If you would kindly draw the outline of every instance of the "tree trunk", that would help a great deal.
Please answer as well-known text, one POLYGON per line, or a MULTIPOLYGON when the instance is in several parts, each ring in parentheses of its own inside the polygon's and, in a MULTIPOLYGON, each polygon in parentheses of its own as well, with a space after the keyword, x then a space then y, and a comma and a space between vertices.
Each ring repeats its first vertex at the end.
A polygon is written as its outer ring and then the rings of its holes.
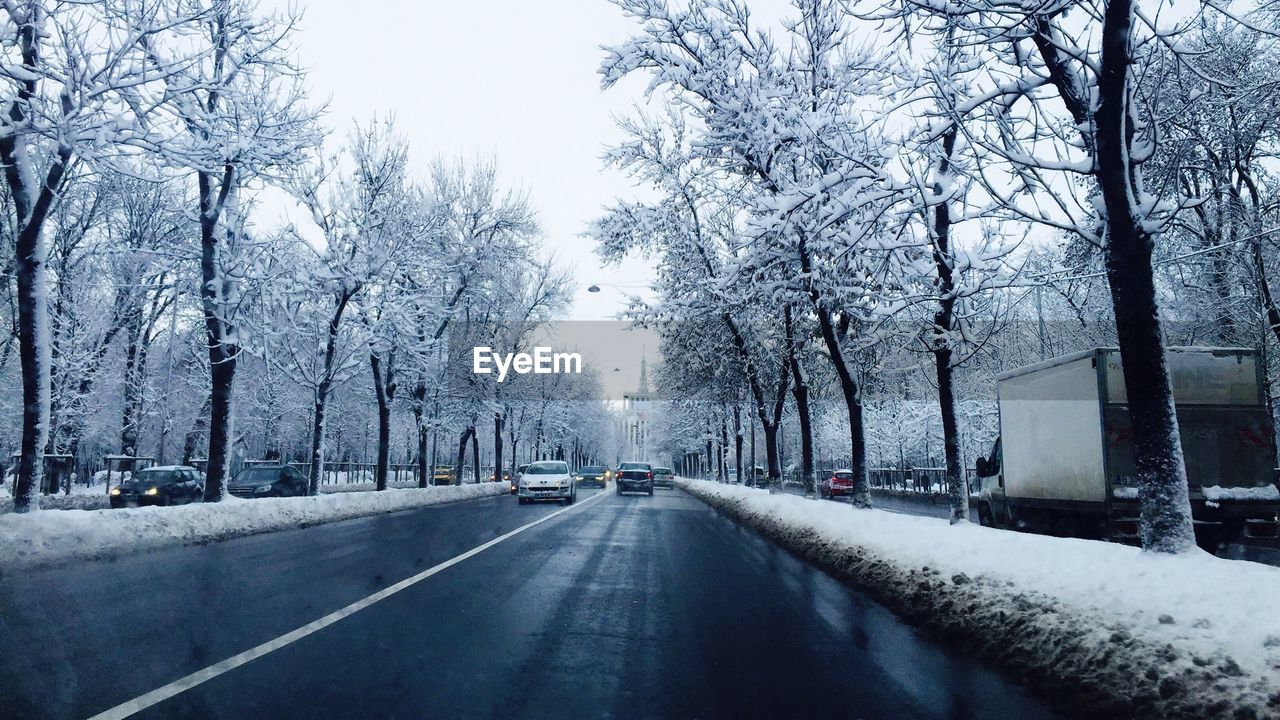
MULTIPOLYGON (((427 430, 425 422, 425 404, 426 390, 425 383, 420 373, 412 391, 414 423, 417 436, 417 453, 418 487, 423 488, 428 486, 427 430)), ((434 465, 434 457, 430 462, 434 465)), ((434 474, 434 466, 430 469, 434 474)))
POLYGON ((1105 9, 1102 37, 1102 57, 1098 83, 1098 108, 1095 114, 1098 180, 1106 211, 1106 266, 1115 314, 1118 340, 1132 426, 1141 505, 1140 534, 1144 550, 1176 554, 1195 546, 1187 480, 1169 373, 1165 357, 1162 325, 1156 298, 1151 260, 1155 239, 1142 227, 1131 198, 1141 189, 1127 155, 1133 131, 1128 105, 1132 0, 1111 0, 1105 9))
POLYGON ((417 438, 417 444, 418 488, 427 488, 431 476, 427 473, 434 473, 434 468, 429 466, 430 461, 427 455, 428 451, 428 434, 425 427, 419 419, 416 426, 417 438))
POLYGON ((710 418, 708 416, 707 424, 705 446, 706 470, 707 480, 714 471, 713 454, 713 438, 710 418))
POLYGON ((816 491, 810 405, 807 385, 801 383, 798 376, 792 390, 794 399, 796 403, 801 435, 801 478, 806 494, 812 494, 816 491))
POLYGON ((942 153, 934 183, 933 257, 937 274, 938 309, 934 317, 934 328, 935 337, 932 350, 939 393, 939 407, 942 420, 947 489, 950 509, 949 520, 952 525, 968 521, 968 491, 964 484, 953 382, 951 334, 955 327, 954 306, 955 302, 954 273, 952 262, 950 205, 944 196, 947 181, 950 175, 952 158, 960 127, 952 125, 942 138, 942 153))
POLYGON ((193 421, 191 428, 185 436, 182 457, 182 464, 189 465, 195 456, 199 439, 207 430, 208 424, 208 417, 211 410, 211 399, 207 396, 193 421))
POLYGON ((494 477, 495 481, 501 481, 503 470, 503 440, 504 418, 503 414, 500 410, 494 412, 494 424, 493 428, 494 436, 494 477))
MULTIPOLYGON (((839 330, 817 287, 808 281, 808 294, 819 324, 819 329, 832 364, 836 371, 848 417, 850 437, 850 467, 853 477, 851 500, 853 506, 862 508, 871 507, 862 399, 859 386, 849 359, 840 341, 839 330)), ((798 247, 801 270, 807 277, 811 277, 812 263, 807 246, 807 238, 801 233, 798 247)))
POLYGON ((325 432, 327 416, 327 401, 332 388, 333 376, 333 367, 335 362, 339 332, 343 315, 351 297, 350 293, 343 291, 334 296, 334 307, 327 326, 326 342, 320 381, 317 385, 314 397, 310 468, 308 482, 308 494, 317 495, 323 479, 325 456, 325 432))
POLYGON ((721 417, 719 447, 717 455, 717 469, 719 482, 725 482, 727 475, 726 468, 728 443, 727 419, 723 413, 721 417))
MULTIPOLYGON (((48 321, 44 272, 45 251, 42 240, 43 227, 57 192, 61 189, 64 171, 71 158, 70 146, 63 145, 51 164, 42 186, 36 188, 24 145, 27 140, 19 135, 17 127, 27 122, 21 104, 13 101, 9 111, 10 130, 0 142, 0 158, 13 200, 17 230, 15 241, 15 270, 17 285, 19 355, 22 380, 22 426, 14 494, 14 512, 22 513, 38 509, 38 492, 44 480, 43 452, 48 440, 50 405, 50 382, 48 321)), ((37 29, 33 23, 18 29, 24 64, 38 68, 37 29)), ((20 96, 35 94, 35 80, 24 81, 20 96)))
POLYGON ((205 502, 221 501, 225 494, 225 483, 229 468, 233 427, 234 382, 239 350, 232 340, 234 330, 228 318, 222 317, 221 301, 231 281, 223 277, 218 267, 219 246, 217 233, 220 218, 234 178, 234 168, 228 167, 222 175, 221 184, 215 193, 212 174, 202 171, 197 173, 200 207, 202 298, 211 376, 209 440, 204 497, 205 502))
POLYGON ((934 355, 939 395, 939 406, 942 420, 948 496, 950 508, 949 518, 951 524, 966 522, 969 516, 968 505, 968 491, 963 478, 963 463, 960 451, 953 382, 953 369, 951 365, 952 351, 948 348, 934 350, 934 355))
POLYGON ((788 352, 787 360, 792 379, 792 393, 796 404, 801 433, 801 479, 806 495, 811 495, 816 492, 811 421, 811 413, 807 380, 807 375, 799 360, 800 345, 794 336, 791 308, 787 307, 784 312, 784 322, 788 352))
POLYGON ((22 428, 14 496, 14 512, 22 513, 38 509, 38 493, 44 481, 44 466, 42 454, 48 439, 47 435, 50 394, 49 368, 45 345, 47 341, 47 316, 43 272, 43 249, 40 240, 40 225, 34 219, 19 232, 15 243, 18 304, 18 324, 19 354, 22 379, 22 428))
POLYGON ((734 408, 735 455, 735 466, 737 469, 738 478, 737 479, 739 483, 745 483, 743 476, 743 435, 741 423, 741 419, 740 406, 735 403, 734 408))
POLYGON ((385 364, 377 353, 370 352, 370 365, 374 380, 374 386, 378 409, 378 434, 375 475, 375 490, 382 491, 387 489, 389 472, 391 435, 391 406, 396 388, 389 361, 385 364))
POLYGON ((473 425, 464 429, 460 435, 456 459, 456 466, 455 475, 457 484, 461 485, 463 482, 463 473, 465 466, 465 459, 468 440, 475 430, 473 425))
POLYGON ((128 339, 124 376, 124 399, 121 419, 120 442, 120 454, 136 456, 138 444, 138 425, 140 421, 142 387, 142 366, 145 362, 145 350, 142 349, 143 333, 141 312, 137 312, 127 325, 128 339))
POLYGON ((778 431, 779 425, 774 423, 762 423, 767 464, 767 473, 768 481, 771 491, 781 476, 779 464, 778 441, 778 431))
POLYGON ((482 481, 482 474, 480 464, 480 457, 478 439, 478 433, 474 425, 471 427, 471 437, 474 481, 478 484, 482 481))

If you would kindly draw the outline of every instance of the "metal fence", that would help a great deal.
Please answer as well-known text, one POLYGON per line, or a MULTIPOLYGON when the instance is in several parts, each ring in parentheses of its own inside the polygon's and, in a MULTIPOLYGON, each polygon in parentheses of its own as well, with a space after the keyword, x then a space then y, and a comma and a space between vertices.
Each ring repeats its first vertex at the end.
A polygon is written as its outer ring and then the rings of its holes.
MULTIPOLYGON (((946 468, 914 468, 908 469, 886 468, 874 468, 869 470, 870 487, 926 494, 940 494, 946 492, 946 468)), ((969 492, 977 492, 979 479, 975 468, 965 468, 964 479, 969 492)))

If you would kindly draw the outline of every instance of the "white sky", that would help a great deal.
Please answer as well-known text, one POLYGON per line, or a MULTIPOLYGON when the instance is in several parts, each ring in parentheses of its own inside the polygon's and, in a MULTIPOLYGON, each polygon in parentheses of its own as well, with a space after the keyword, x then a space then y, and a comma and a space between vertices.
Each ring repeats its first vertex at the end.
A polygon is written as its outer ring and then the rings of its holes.
MULTIPOLYGON (((325 125, 332 131, 331 143, 342 138, 354 122, 392 114, 410 143, 411 161, 421 174, 434 156, 496 156, 505 182, 525 188, 539 211, 547 247, 575 272, 577 290, 570 320, 612 319, 626 304, 623 292, 640 292, 650 278, 650 264, 635 258, 616 268, 602 268, 591 240, 577 236, 614 198, 639 196, 623 175, 603 169, 600 156, 606 146, 622 138, 612 119, 643 100, 640 77, 602 93, 597 70, 603 54, 599 46, 623 41, 638 27, 607 0, 311 0, 307 2, 263 0, 263 11, 283 11, 292 6, 302 10, 302 25, 293 42, 315 102, 329 101, 325 125), (593 283, 603 286, 600 294, 585 291, 593 283)), ((305 216, 279 192, 262 197, 257 222, 268 227, 305 216)), ((782 0, 764 0, 776 16, 782 0)))

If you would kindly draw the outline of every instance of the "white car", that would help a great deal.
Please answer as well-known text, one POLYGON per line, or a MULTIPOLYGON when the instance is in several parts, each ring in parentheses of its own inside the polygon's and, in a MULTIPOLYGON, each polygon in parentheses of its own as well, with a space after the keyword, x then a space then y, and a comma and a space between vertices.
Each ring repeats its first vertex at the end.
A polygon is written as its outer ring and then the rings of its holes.
POLYGON ((567 463, 563 461, 538 461, 530 464, 520 476, 518 487, 518 500, 520 504, 543 499, 564 500, 568 505, 576 501, 576 485, 567 463))

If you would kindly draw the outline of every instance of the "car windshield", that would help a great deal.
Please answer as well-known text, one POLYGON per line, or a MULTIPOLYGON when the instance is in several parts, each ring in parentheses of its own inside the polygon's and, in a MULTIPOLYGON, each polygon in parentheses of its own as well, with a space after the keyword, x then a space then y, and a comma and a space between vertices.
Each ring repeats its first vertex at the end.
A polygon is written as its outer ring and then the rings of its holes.
POLYGON ((257 467, 247 468, 241 471, 235 478, 233 484, 240 484, 275 482, 280 476, 282 468, 278 466, 268 466, 266 467, 257 467))
POLYGON ((165 484, 174 482, 182 479, 179 471, 168 469, 147 469, 139 472, 131 478, 133 483, 142 484, 165 484))
POLYGON ((668 475, 674 474, 672 469, 668 468, 661 467, 657 467, 652 469, 655 474, 668 475))
POLYGON ((643 470, 647 471, 650 470, 650 465, 643 463, 638 463, 629 462, 625 463, 622 463, 619 468, 621 470, 643 470))
POLYGON ((580 469, 580 474, 598 474, 604 472, 605 468, 602 466, 585 466, 580 469))
POLYGON ((567 463, 562 462, 549 462, 547 463, 541 463, 530 465, 525 472, 531 475, 569 474, 567 463))

